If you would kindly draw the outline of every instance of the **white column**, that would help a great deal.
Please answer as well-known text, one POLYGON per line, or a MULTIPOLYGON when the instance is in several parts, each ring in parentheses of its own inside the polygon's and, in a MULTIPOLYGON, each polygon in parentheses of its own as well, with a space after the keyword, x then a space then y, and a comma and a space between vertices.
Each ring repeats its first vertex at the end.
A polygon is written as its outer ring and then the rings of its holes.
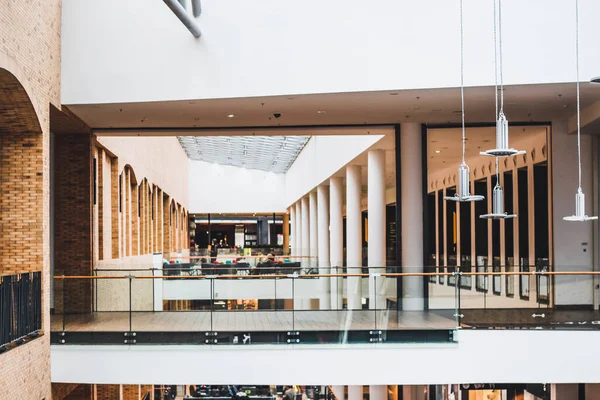
MULTIPOLYGON (((336 177, 330 178, 330 217, 329 221, 330 231, 330 266, 333 273, 341 273, 343 265, 343 185, 342 178, 336 177)), ((343 309, 343 278, 335 278, 331 280, 331 309, 343 309)))
POLYGON ((290 243, 291 247, 290 254, 293 255, 295 254, 297 250, 297 246, 296 241, 297 240, 296 231, 297 224, 296 219, 296 208, 294 203, 293 205, 291 205, 289 209, 290 215, 290 226, 291 224, 290 231, 291 238, 290 243))
MULTIPOLYGON (((303 247, 301 253, 303 257, 302 260, 302 266, 306 268, 310 267, 310 259, 306 257, 310 256, 310 221, 309 198, 310 197, 306 196, 301 199, 302 217, 302 230, 301 234, 302 238, 302 245, 303 247)), ((297 309, 310 309, 310 303, 309 299, 305 298, 298 298, 296 304, 298 305, 297 309)))
POLYGON ((345 398, 345 389, 344 385, 333 385, 332 384, 331 389, 337 400, 344 400, 345 398))
POLYGON ((363 400, 363 386, 355 385, 351 385, 353 386, 348 386, 348 400, 363 400))
MULTIPOLYGON (((347 270, 348 274, 357 274, 361 273, 362 265, 362 227, 360 198, 361 194, 361 166, 352 165, 346 167, 347 178, 346 187, 346 246, 347 270)), ((362 285, 360 277, 347 277, 347 286, 348 309, 358 310, 362 308, 362 285)))
MULTIPOLYGON (((421 125, 417 123, 403 123, 401 129, 401 173, 402 195, 401 201, 402 211, 402 224, 401 228, 402 248, 402 272, 423 272, 423 221, 422 217, 423 209, 422 187, 421 132, 421 125)), ((402 284, 402 302, 404 310, 420 310, 424 309, 423 277, 403 277, 402 284)))
POLYGON ((385 385, 370 385, 369 388, 369 399, 372 400, 387 400, 388 396, 387 390, 387 386, 385 385))
MULTIPOLYGON (((317 220, 318 230, 318 265, 320 274, 330 274, 329 227, 329 192, 328 187, 324 185, 320 185, 317 189, 317 198, 318 216, 317 220)), ((319 278, 321 286, 320 309, 331 309, 330 283, 330 278, 326 277, 319 278)))
POLYGON ((301 254, 303 257, 302 261, 303 267, 309 267, 308 260, 306 257, 310 255, 310 222, 309 205, 309 201, 308 197, 303 197, 301 200, 301 217, 302 215, 301 229, 302 245, 301 254))
POLYGON ((318 215, 317 202, 317 191, 309 192, 309 220, 310 218, 309 226, 309 248, 310 262, 308 265, 312 268, 318 267, 318 232, 317 219, 318 215))
MULTIPOLYGON (((294 253, 297 257, 302 255, 302 218, 301 199, 295 203, 296 225, 295 229, 295 233, 296 239, 295 238, 296 248, 294 253)), ((299 258, 300 262, 302 260, 299 258)))
POLYGON ((386 309, 386 298, 383 291, 384 286, 383 282, 385 278, 378 276, 385 271, 386 259, 386 248, 385 225, 386 219, 385 188, 385 152, 382 150, 372 150, 368 152, 368 263, 370 275, 369 280, 369 309, 386 309))

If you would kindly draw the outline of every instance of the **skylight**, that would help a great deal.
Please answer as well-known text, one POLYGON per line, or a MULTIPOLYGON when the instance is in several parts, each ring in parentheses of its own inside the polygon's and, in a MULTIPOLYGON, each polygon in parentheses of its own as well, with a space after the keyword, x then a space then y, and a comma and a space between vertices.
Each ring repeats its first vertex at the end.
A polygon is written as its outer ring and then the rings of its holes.
POLYGON ((310 137, 306 136, 180 136, 179 142, 190 159, 231 166, 281 173, 285 173, 294 161, 310 137))

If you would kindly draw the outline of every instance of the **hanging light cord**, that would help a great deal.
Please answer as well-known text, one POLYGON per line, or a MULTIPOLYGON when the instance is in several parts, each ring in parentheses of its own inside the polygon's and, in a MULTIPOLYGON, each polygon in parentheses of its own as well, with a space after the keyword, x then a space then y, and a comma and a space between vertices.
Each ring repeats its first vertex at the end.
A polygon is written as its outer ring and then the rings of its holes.
POLYGON ((581 192, 581 165, 580 142, 580 94, 579 71, 579 9, 578 5, 579 1, 576 0, 576 61, 576 77, 577 99, 577 140, 578 162, 578 192, 581 192))
POLYGON ((460 76, 461 92, 461 104, 462 126, 462 162, 465 163, 465 149, 466 145, 465 126, 465 118, 464 95, 464 78, 463 51, 463 0, 460 0, 460 70, 461 78, 460 76))
POLYGON ((498 113, 498 66, 497 43, 497 25, 496 4, 496 0, 494 0, 494 21, 493 25, 494 29, 494 56, 495 78, 495 114, 497 120, 499 116, 498 113))
POLYGON ((503 55, 502 46, 502 0, 498 0, 498 32, 499 54, 499 58, 500 80, 500 112, 503 113, 504 98, 503 79, 503 60, 502 53, 503 55))
MULTIPOLYGON (((496 4, 496 0, 494 0, 494 21, 493 25, 494 29, 494 56, 495 78, 495 114, 497 120, 499 118, 498 109, 498 66, 497 43, 497 27, 496 4)), ((499 172, 498 157, 495 157, 496 169, 496 185, 499 186, 499 172)))

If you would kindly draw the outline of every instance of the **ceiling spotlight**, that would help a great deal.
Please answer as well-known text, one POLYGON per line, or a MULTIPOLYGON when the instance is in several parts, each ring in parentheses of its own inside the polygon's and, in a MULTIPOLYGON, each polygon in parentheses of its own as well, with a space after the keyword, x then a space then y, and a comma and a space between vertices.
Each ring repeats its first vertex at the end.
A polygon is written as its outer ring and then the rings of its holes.
POLYGON ((236 116, 233 114, 228 114, 227 117, 229 118, 233 118, 236 116))
POLYGON ((318 109, 317 114, 324 114, 327 112, 323 110, 319 110, 318 109))
POLYGON ((438 154, 440 153, 440 150, 438 150, 434 151, 438 154))

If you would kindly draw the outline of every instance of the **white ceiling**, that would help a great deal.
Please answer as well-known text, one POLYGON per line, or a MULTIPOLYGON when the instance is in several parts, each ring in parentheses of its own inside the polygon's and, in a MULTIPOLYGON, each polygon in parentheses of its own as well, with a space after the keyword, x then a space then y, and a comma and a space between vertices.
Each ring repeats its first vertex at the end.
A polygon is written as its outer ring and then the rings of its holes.
POLYGON ((220 164, 279 173, 285 173, 294 161, 310 137, 306 136, 187 136, 179 136, 179 142, 190 159, 220 164))
MULTIPOLYGON (((406 121, 424 123, 460 123, 460 90, 456 88, 395 91, 359 92, 269 97, 135 103, 74 105, 67 107, 92 128, 206 128, 316 125, 353 124, 386 124, 406 121), (275 118, 274 113, 279 113, 281 117, 275 118)), ((571 83, 556 84, 505 86, 505 113, 510 121, 550 121, 557 118, 573 116, 575 109, 575 84, 571 83)), ((474 87, 465 89, 465 113, 467 122, 493 122, 495 113, 494 87, 474 87)), ((600 97, 600 84, 582 83, 581 88, 581 107, 586 108, 600 97)), ((197 135, 219 135, 219 131, 199 133, 197 135)), ((275 130, 273 135, 282 135, 275 130)))

